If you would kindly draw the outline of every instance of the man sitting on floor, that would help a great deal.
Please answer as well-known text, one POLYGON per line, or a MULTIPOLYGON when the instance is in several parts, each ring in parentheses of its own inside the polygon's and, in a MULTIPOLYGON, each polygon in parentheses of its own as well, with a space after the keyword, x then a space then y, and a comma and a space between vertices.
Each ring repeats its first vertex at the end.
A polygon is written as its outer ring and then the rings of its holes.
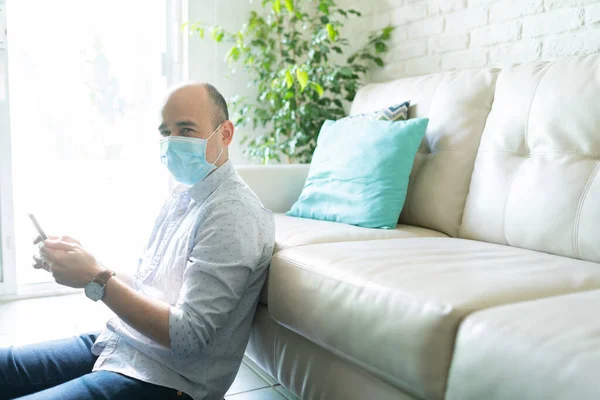
POLYGON ((86 399, 160 399, 190 397, 194 399, 222 399, 237 374, 248 339, 253 317, 271 258, 274 245, 274 218, 241 179, 228 159, 228 148, 234 135, 234 126, 229 119, 226 102, 218 91, 210 84, 194 83, 177 88, 168 97, 162 110, 162 123, 159 128, 162 139, 160 143, 162 161, 180 184, 163 207, 157 219, 146 249, 131 280, 104 267, 74 239, 66 236, 40 241, 40 256, 35 256, 34 267, 47 269, 59 284, 76 288, 85 288, 86 295, 95 301, 102 300, 118 317, 107 322, 104 332, 23 347, 0 349, 0 398, 81 400, 86 399))

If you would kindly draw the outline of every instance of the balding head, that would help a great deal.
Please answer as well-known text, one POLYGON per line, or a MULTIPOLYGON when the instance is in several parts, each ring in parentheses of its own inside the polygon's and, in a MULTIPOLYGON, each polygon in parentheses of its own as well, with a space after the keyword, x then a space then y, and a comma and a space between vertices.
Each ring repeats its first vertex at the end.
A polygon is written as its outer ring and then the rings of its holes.
POLYGON ((215 128, 230 118, 227 103, 223 95, 219 92, 217 88, 209 83, 203 82, 189 82, 174 88, 166 98, 165 105, 171 100, 188 102, 190 107, 198 108, 202 108, 210 113, 212 122, 215 128))
POLYGON ((224 121, 229 120, 229 113, 227 103, 225 99, 221 93, 212 85, 208 83, 203 83, 204 87, 208 94, 208 96, 211 101, 213 108, 213 121, 215 128, 219 125, 223 123, 224 121))
MULTIPOLYGON (((217 89, 211 84, 200 82, 192 82, 177 87, 170 92, 166 99, 162 109, 162 123, 159 129, 163 136, 179 136, 203 139, 208 139, 213 132, 221 134, 220 142, 211 138, 207 147, 207 159, 210 163, 217 157, 213 154, 219 154, 220 149, 224 149, 227 156, 227 147, 231 142, 234 130, 233 124, 229 120, 229 116, 226 101, 217 89), (220 144, 215 153, 211 142, 220 144)), ((218 159, 220 165, 222 157, 218 159)), ((222 160, 226 161, 227 157, 222 160)))

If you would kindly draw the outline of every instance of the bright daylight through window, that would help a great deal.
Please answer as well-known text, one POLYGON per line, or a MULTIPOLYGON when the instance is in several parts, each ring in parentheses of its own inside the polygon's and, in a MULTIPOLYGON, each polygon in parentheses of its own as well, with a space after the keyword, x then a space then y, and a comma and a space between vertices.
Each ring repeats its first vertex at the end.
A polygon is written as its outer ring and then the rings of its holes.
POLYGON ((9 0, 7 5, 8 33, 8 67, 12 150, 12 165, 17 284, 52 281, 51 274, 31 269, 33 228, 25 213, 34 213, 47 234, 66 234, 78 238, 103 264, 116 269, 133 269, 149 235, 153 220, 168 192, 168 176, 159 162, 157 130, 160 104, 168 83, 162 73, 161 57, 166 45, 165 5, 163 1, 127 0, 80 1, 76 0, 9 0))

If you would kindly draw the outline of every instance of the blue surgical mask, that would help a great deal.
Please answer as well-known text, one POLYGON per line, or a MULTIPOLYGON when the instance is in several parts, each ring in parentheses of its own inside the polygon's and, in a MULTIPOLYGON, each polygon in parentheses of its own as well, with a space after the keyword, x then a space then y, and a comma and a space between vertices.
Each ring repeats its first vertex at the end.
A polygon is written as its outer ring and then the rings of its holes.
POLYGON ((206 160, 206 150, 208 141, 218 130, 222 124, 220 124, 207 139, 202 139, 174 136, 166 137, 160 141, 161 157, 162 164, 165 165, 177 182, 188 185, 193 185, 205 178, 216 168, 216 164, 222 155, 223 148, 213 165, 206 160))

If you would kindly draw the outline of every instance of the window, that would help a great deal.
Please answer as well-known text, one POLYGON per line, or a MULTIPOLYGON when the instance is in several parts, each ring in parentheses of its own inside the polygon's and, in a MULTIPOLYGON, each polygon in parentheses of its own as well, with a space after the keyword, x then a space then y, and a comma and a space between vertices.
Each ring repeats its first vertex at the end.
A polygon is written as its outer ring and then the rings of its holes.
POLYGON ((168 8, 164 1, 130 0, 104 0, 90 1, 68 0, 8 0, 8 69, 12 171, 12 204, 16 262, 14 266, 4 265, 4 271, 14 267, 17 285, 52 281, 51 274, 31 269, 32 241, 35 233, 26 213, 33 212, 48 234, 67 234, 78 238, 104 264, 115 269, 134 270, 159 208, 168 194, 168 174, 159 162, 158 139, 159 109, 169 83, 163 74, 164 55, 168 46, 168 8))
POLYGON ((7 88, 7 62, 6 41, 3 33, 5 32, 5 12, 6 8, 5 4, 0 4, 0 295, 7 293, 13 292, 15 285, 14 269, 7 266, 14 265, 13 226, 12 221, 13 213, 12 211, 11 180, 10 166, 11 168, 9 125, 8 97, 7 88))

